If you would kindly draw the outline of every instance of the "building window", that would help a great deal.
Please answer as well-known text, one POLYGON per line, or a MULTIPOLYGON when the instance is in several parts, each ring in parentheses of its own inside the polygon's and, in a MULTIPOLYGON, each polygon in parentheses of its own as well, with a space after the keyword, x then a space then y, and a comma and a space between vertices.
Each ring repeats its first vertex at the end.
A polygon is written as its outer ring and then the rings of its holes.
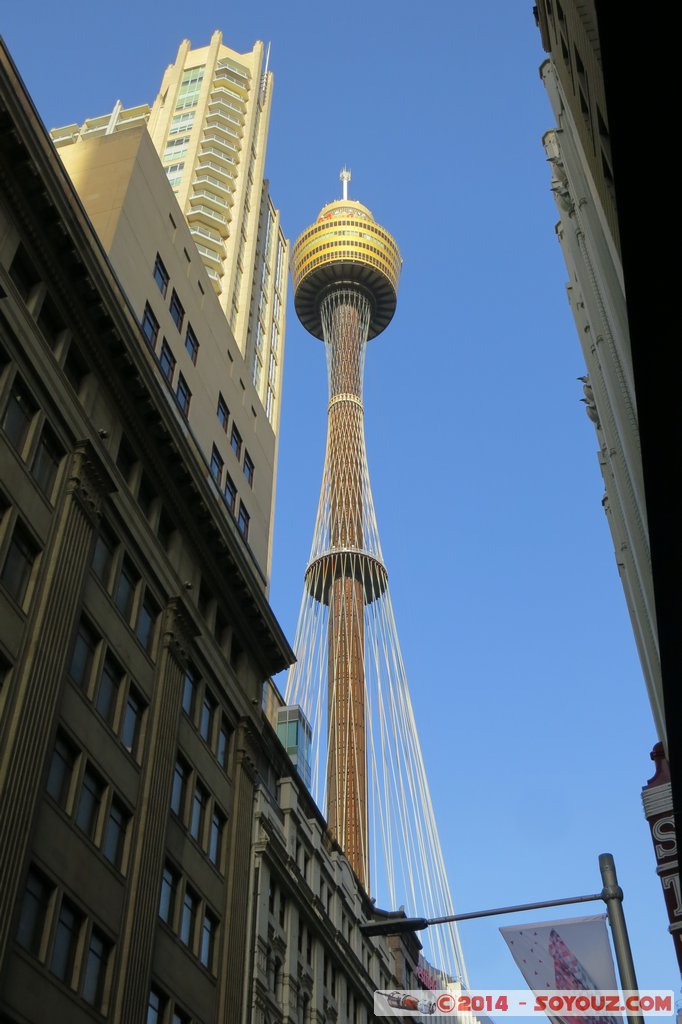
POLYGON ((142 332, 153 351, 155 347, 159 329, 159 323, 148 302, 146 303, 141 324, 142 332))
POLYGON ((185 341, 185 348, 193 364, 196 365, 199 347, 199 343, 193 330, 190 324, 188 323, 185 341))
POLYGON ((83 689, 87 689, 91 674, 95 652, 99 639, 91 628, 85 621, 81 619, 74 643, 69 669, 69 674, 75 683, 83 689))
POLYGON ((31 868, 29 872, 21 906, 17 936, 17 940, 22 947, 35 956, 40 956, 43 935, 52 891, 52 887, 43 876, 35 868, 31 868))
POLYGON ((187 888, 184 895, 181 914, 179 938, 187 946, 191 948, 193 942, 195 919, 198 908, 199 900, 189 888, 187 888))
POLYGON ((244 540, 248 540, 250 517, 242 501, 240 504, 239 512, 237 520, 237 524, 239 531, 244 539, 244 540))
POLYGON ((219 764, 222 768, 226 767, 228 755, 228 749, 232 731, 223 718, 218 736, 217 752, 216 756, 219 764))
POLYGON ((91 1005, 100 1010, 102 1009, 104 988, 108 960, 111 947, 105 938, 97 929, 93 927, 86 959, 82 993, 83 999, 91 1005))
POLYGON ((42 432, 33 462, 32 473, 35 480, 47 498, 51 498, 54 485, 59 465, 64 453, 50 429, 46 426, 42 432))
POLYGON ((17 452, 22 455, 33 419, 38 410, 35 403, 27 391, 19 381, 15 379, 10 395, 3 420, 3 428, 10 442, 17 452))
POLYGON ((228 428, 229 410, 221 393, 219 395, 217 410, 217 418, 226 434, 228 428))
POLYGON ((158 990, 152 988, 150 992, 147 1009, 146 1024, 161 1024, 165 1016, 167 1005, 167 1001, 158 990))
POLYGON ((186 135, 179 138, 171 139, 166 145, 163 156, 163 161, 173 160, 176 161, 180 158, 186 155, 190 136, 186 135))
POLYGON ((123 671, 109 654, 107 655, 103 666, 95 703, 96 709, 109 725, 113 724, 116 709, 117 699, 123 671))
POLYGON ((105 587, 108 586, 110 573, 114 552, 116 548, 116 542, 112 535, 102 527, 97 537, 93 554, 92 563, 92 569, 105 587))
POLYGON ((74 961, 83 918, 76 908, 68 900, 63 899, 59 915, 55 936, 50 967, 53 974, 66 983, 70 985, 73 975, 74 961))
POLYGON ((151 654, 153 646, 155 634, 155 626, 160 613, 159 606, 151 595, 147 592, 141 605, 138 617, 137 629, 136 633, 139 641, 147 653, 151 654))
POLYGON ((20 607, 24 606, 34 565, 39 554, 39 550, 21 524, 16 525, 0 577, 0 581, 6 590, 20 607))
POLYGON ((162 878, 159 908, 159 915, 164 922, 172 926, 176 899, 179 881, 179 875, 169 864, 165 864, 162 878))
POLYGON ((215 938, 217 927, 217 922, 213 915, 206 910, 203 921, 200 951, 200 960, 203 965, 209 969, 212 967, 215 938))
POLYGON ((209 744, 212 727, 213 718, 216 708, 216 703, 208 691, 206 691, 202 704, 199 731, 202 738, 209 744))
POLYGON ((143 700, 131 686, 129 691, 124 712, 121 734, 121 742, 131 755, 136 756, 137 748, 141 732, 142 719, 145 706, 143 700))
POLYGON ((255 468, 254 464, 247 451, 245 454, 243 467, 244 475, 250 487, 253 487, 253 484, 255 468))
POLYGON ((179 185, 182 179, 182 172, 184 168, 184 162, 179 162, 166 167, 166 172, 170 185, 174 188, 179 185))
POLYGON ((237 459, 239 460, 241 454, 242 440, 240 433, 234 424, 233 424, 230 442, 231 447, 237 459))
POLYGON ((191 392, 182 374, 179 374, 179 378, 177 388, 177 400, 179 405, 186 417, 189 411, 191 396, 191 392))
POLYGON ((172 786, 171 801, 171 810, 182 819, 184 808, 186 787, 189 778, 190 770, 187 764, 180 758, 178 758, 175 766, 172 786))
POLYGON ((193 715, 196 693, 197 680, 193 670, 189 668, 185 672, 183 685, 182 708, 186 715, 191 719, 193 715))
POLYGON ((104 784, 97 774, 88 766, 84 776, 75 820, 77 825, 90 839, 94 839, 104 790, 104 784))
POLYGON ((77 756, 76 748, 62 735, 58 733, 50 765, 47 783, 47 791, 50 795, 60 806, 65 807, 67 803, 72 778, 77 756))
POLYGON ((159 364, 162 374, 171 385, 172 383, 176 361, 171 349, 164 337, 162 344, 161 352, 159 358, 159 364))
POLYGON ((112 801, 107 822, 102 850, 106 857, 117 869, 121 869, 123 861, 126 835, 130 817, 124 806, 115 798, 112 801))
POLYGON ((134 600, 135 590, 139 581, 139 577, 136 571, 126 559, 122 565, 116 589, 115 598, 115 604, 124 619, 129 623, 134 600))
POLYGON ((166 296, 169 279, 169 275, 163 262, 159 254, 157 252, 153 275, 161 293, 164 297, 166 296))
POLYGON ((214 444, 212 451, 210 466, 210 472, 217 485, 220 486, 221 482, 223 467, 223 460, 214 444))
POLYGON ((196 840, 201 843, 205 814, 208 802, 209 795, 205 788, 199 783, 197 783, 195 789, 192 802, 192 807, 189 831, 192 837, 196 840))
POLYGON ((223 832, 226 820, 219 810, 215 808, 212 815, 209 837, 208 855, 210 860, 215 866, 219 867, 221 859, 223 832))
POLYGON ((182 329, 184 318, 184 309, 175 290, 173 290, 170 305, 170 315, 180 332, 182 329))
POLYGON ((224 489, 224 494, 226 502, 230 511, 234 514, 236 504, 237 490, 236 486, 230 476, 226 474, 224 489))

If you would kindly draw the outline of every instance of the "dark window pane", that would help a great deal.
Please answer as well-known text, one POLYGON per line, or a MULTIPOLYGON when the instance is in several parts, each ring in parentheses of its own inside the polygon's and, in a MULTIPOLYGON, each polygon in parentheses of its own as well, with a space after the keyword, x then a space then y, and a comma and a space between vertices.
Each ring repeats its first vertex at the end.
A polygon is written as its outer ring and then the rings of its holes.
POLYGON ((233 450, 237 458, 240 458, 242 442, 241 436, 237 428, 233 424, 230 443, 233 450))
POLYGON ((217 810, 212 814, 209 842, 208 856, 214 865, 218 866, 221 858, 222 837, 225 820, 222 814, 217 810))
POLYGON ((245 541, 248 539, 250 517, 242 501, 241 503, 237 520, 237 526, 245 541))
POLYGON ((255 469, 254 464, 247 452, 244 458, 244 464, 243 468, 245 476, 249 485, 253 487, 255 469))
POLYGON ((193 364, 196 365, 199 345, 198 341, 190 324, 188 324, 185 342, 185 346, 187 353, 188 353, 193 364))
POLYGON ((179 938, 187 947, 192 945, 194 929, 195 917, 198 904, 198 900, 191 891, 187 889, 184 896, 181 917, 179 938))
POLYGON ((153 645, 154 637, 154 629, 159 613, 159 608, 151 595, 146 594, 139 613, 137 629, 137 636, 140 642, 146 651, 150 652, 153 645))
POLYGON ((57 977, 70 985, 73 973, 74 958, 80 930, 82 923, 82 917, 73 905, 64 898, 60 911, 55 937, 50 968, 57 977))
POLYGON ((52 350, 54 350, 60 335, 65 329, 65 325, 61 315, 52 301, 49 295, 45 297, 37 321, 39 327, 45 339, 52 350))
POLYGON ((236 502, 237 490, 235 485, 228 473, 226 477, 224 489, 225 500, 231 512, 234 513, 236 502))
POLYGON ((17 938, 17 942, 35 956, 40 954, 40 948, 51 891, 51 887, 45 878, 33 868, 29 872, 21 906, 17 938))
POLYGON ((75 822, 81 830, 92 839, 94 836, 102 797, 104 790, 104 785, 101 779, 89 768, 85 771, 75 822))
POLYGON ((70 677, 82 688, 86 688, 90 678, 95 651, 98 643, 98 638, 86 622, 81 621, 75 640, 69 670, 70 677))
POLYGON ((129 816, 126 810, 115 798, 112 803, 105 833, 104 843, 102 848, 105 856, 116 867, 120 869, 122 865, 126 833, 129 820, 129 816))
POLYGON ((201 736, 205 741, 209 742, 210 738, 213 715, 216 708, 215 700, 206 692, 202 705, 199 731, 201 736))
POLYGON ((220 486, 223 467, 223 460, 214 445, 212 452, 210 466, 211 475, 219 486, 220 486))
POLYGON ((143 334, 151 347, 154 348, 159 328, 159 324, 157 319, 151 309, 147 302, 145 308, 141 325, 143 334))
POLYGON ((37 557, 38 551, 30 538, 21 527, 17 526, 11 541, 0 579, 6 590, 14 599, 18 605, 23 606, 26 595, 34 562, 37 557))
POLYGON ((166 1000, 157 990, 153 989, 150 992, 147 1009, 146 1024, 161 1024, 167 1004, 166 1000))
POLYGON ((160 369, 164 377, 171 383, 173 378, 176 361, 174 357, 171 349, 165 339, 164 339, 159 360, 160 369))
POLYGON ((163 873, 159 909, 159 915, 164 922, 172 925, 178 881, 178 875, 169 865, 165 865, 163 873))
POLYGON ((191 392, 182 374, 179 374, 176 396, 177 395, 178 404, 185 415, 188 415, 191 398, 191 392))
POLYGON ((189 1015, 183 1012, 176 1008, 173 1013, 171 1021, 171 1024, 190 1024, 190 1019, 189 1015))
POLYGON ((97 930, 93 928, 86 960, 82 995, 86 1002, 98 1008, 102 1007, 102 1000, 107 963, 110 948, 109 944, 97 930))
POLYGON ((112 536, 103 530, 101 530, 96 540, 92 562, 92 567, 95 573, 104 585, 107 586, 109 579, 110 570, 116 543, 112 536))
POLYGON ((175 290, 173 290, 170 305, 170 314, 178 329, 181 330, 182 328, 184 317, 184 309, 175 290))
POLYGON ((143 703, 137 694, 131 689, 129 692, 125 710, 121 734, 121 739, 123 744, 130 753, 135 754, 139 738, 143 708, 143 703))
POLYGON ((186 781, 189 773, 189 769, 181 759, 177 759, 174 772, 171 799, 171 808, 178 816, 182 816, 186 781))
POLYGON ((165 296, 167 291, 167 287, 169 282, 169 275, 159 255, 157 253, 154 271, 154 278, 162 295, 165 296))
POLYGON ((223 721, 218 735, 217 758, 219 764, 224 768, 226 767, 231 730, 229 726, 223 721))
POLYGON ((191 718, 193 714, 196 686, 196 681, 192 670, 187 669, 184 676, 182 704, 183 711, 191 718))
POLYGON ((129 563, 124 562, 121 571, 116 589, 115 602, 118 609, 124 618, 129 621, 132 609, 135 588, 138 578, 137 574, 129 563))
POLYGON ((204 815, 208 798, 208 794, 201 785, 197 784, 193 798, 190 825, 190 833, 195 840, 200 841, 203 830, 203 823, 204 815))
POLYGON ((63 736, 58 736, 56 741, 50 766, 47 784, 47 791, 61 806, 65 806, 67 800, 69 788, 77 755, 75 748, 63 736))
POLYGON ((228 422, 229 416, 229 410, 221 394, 219 397, 217 409, 217 416, 219 421, 226 433, 227 431, 228 422))
POLYGON ((41 435, 33 464, 33 476, 39 486, 47 497, 51 496, 59 465, 64 452, 49 429, 45 428, 41 435))
POLYGON ((107 656, 102 671, 96 699, 96 708, 102 716, 110 725, 113 721, 116 707, 116 701, 121 678, 123 673, 121 668, 115 663, 111 657, 107 656))
POLYGON ((203 921, 200 954, 200 959, 202 964, 210 969, 213 958, 213 951, 216 926, 215 920, 210 913, 206 912, 203 921))
POLYGON ((3 427, 11 444, 21 455, 27 438, 31 422, 37 410, 37 406, 27 391, 19 381, 15 380, 10 395, 3 420, 3 427))

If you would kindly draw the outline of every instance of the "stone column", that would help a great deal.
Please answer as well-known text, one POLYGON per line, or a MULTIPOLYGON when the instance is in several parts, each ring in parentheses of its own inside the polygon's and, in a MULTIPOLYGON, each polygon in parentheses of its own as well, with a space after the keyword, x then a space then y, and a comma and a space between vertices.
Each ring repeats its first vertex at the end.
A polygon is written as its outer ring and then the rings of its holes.
POLYGON ((9 726, 0 758, 0 964, 4 963, 8 944, 13 939, 14 921, 13 909, 29 852, 31 834, 61 704, 66 659, 80 605, 83 583, 90 561, 93 537, 98 527, 105 498, 115 487, 89 440, 77 444, 70 457, 67 480, 55 512, 48 543, 42 553, 40 567, 12 689, 12 705, 7 711, 9 726))

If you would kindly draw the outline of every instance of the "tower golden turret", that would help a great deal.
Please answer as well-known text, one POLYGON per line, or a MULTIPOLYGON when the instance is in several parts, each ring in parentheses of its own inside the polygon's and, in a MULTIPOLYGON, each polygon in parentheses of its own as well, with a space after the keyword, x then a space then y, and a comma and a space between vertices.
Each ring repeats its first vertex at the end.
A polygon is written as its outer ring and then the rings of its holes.
POLYGON ((365 696, 364 609, 386 590, 387 574, 377 545, 367 535, 366 504, 370 499, 365 456, 362 391, 365 343, 387 327, 396 309, 398 283, 402 262, 396 242, 375 220, 368 208, 346 196, 350 172, 342 170, 343 198, 323 206, 315 223, 304 231, 293 246, 292 263, 296 312, 304 327, 327 346, 329 383, 327 451, 321 504, 329 510, 306 572, 306 590, 316 601, 329 606, 327 727, 328 731, 327 785, 327 816, 330 827, 348 857, 364 888, 369 890, 369 862, 365 696))

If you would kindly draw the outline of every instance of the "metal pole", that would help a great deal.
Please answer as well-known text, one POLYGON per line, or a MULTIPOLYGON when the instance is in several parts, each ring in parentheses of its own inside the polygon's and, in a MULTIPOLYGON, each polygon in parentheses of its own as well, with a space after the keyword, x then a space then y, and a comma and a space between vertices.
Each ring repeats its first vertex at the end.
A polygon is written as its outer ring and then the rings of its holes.
MULTIPOLYGON (((618 883, 614 859, 610 853, 599 855, 599 866, 604 887, 601 896, 606 904, 609 922, 611 930, 622 990, 637 991, 638 987, 629 939, 622 905, 623 892, 618 883)), ((642 1015, 627 1013, 630 1024, 643 1024, 642 1015)))

